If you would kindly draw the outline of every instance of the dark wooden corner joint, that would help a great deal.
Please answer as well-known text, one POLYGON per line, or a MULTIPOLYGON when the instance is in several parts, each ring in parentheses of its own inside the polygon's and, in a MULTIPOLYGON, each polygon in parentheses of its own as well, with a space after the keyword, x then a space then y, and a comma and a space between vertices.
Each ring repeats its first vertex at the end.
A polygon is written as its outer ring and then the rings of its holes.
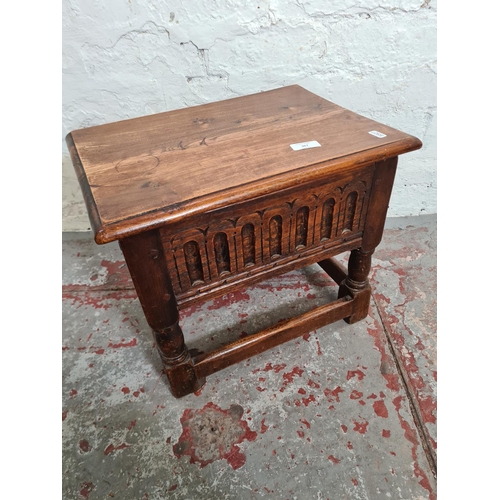
POLYGON ((97 244, 119 240, 146 318, 152 330, 174 397, 181 397, 199 389, 210 374, 329 323, 342 319, 351 324, 367 317, 370 295, 368 277, 373 253, 381 239, 399 155, 422 147, 421 140, 356 114, 295 85, 240 98, 78 130, 67 135, 67 143, 82 190, 97 244), (340 285, 338 300, 211 352, 192 356, 187 348, 179 322, 179 309, 316 262, 340 285), (350 250, 348 270, 333 259, 334 255, 350 250))

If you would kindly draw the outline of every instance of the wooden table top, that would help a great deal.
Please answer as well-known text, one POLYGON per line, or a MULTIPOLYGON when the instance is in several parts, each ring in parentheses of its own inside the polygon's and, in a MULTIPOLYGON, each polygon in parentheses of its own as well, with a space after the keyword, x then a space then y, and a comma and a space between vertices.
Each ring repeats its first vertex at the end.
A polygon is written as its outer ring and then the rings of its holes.
POLYGON ((320 175, 359 163, 379 160, 420 148, 422 144, 417 138, 361 116, 328 101, 296 85, 242 97, 73 131, 66 139, 85 199, 97 242, 104 243, 172 221, 203 210, 209 210, 264 194, 278 187, 288 187, 320 175), (294 151, 290 145, 315 140, 322 146, 294 151))

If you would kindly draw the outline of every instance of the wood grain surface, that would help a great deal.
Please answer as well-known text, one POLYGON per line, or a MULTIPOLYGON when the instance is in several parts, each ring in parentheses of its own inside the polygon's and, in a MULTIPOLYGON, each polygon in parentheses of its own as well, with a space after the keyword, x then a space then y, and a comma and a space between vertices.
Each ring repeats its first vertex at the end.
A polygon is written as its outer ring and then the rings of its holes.
POLYGON ((285 188, 359 164, 381 160, 420 148, 422 143, 414 137, 354 113, 311 93, 299 86, 295 85, 243 97, 74 131, 66 137, 85 198, 98 244, 121 238, 199 213, 247 200, 279 188, 285 188), (318 140, 322 147, 293 151, 289 144, 318 140), (379 138, 368 133, 375 130, 386 136, 379 138))

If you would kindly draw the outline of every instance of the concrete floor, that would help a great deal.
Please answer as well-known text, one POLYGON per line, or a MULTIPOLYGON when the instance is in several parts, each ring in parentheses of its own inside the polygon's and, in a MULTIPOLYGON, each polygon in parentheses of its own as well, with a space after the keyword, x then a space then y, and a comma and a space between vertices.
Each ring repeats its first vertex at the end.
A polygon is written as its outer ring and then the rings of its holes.
MULTIPOLYGON (((388 219, 383 241, 374 254, 372 274, 373 296, 369 318, 352 326, 339 321, 208 377, 203 390, 178 400, 172 397, 161 373, 161 364, 118 245, 97 246, 89 234, 63 234, 63 499, 256 499, 264 497, 282 499, 436 499, 435 461, 436 445, 436 216, 423 216, 416 218, 388 219)), ((334 299, 337 288, 317 264, 183 311, 180 321, 190 347, 207 350, 334 299)))

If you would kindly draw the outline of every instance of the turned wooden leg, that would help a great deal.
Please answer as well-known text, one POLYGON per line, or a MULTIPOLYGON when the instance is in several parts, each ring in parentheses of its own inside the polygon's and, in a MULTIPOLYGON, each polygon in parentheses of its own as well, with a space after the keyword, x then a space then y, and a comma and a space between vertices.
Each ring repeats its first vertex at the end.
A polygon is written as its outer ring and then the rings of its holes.
POLYGON ((342 283, 339 290, 339 298, 348 295, 352 296, 355 302, 353 314, 344 320, 349 323, 354 323, 366 317, 368 313, 371 293, 368 277, 370 271, 372 254, 382 239, 383 231, 395 176, 398 158, 394 157, 375 163, 372 185, 361 247, 351 252, 348 267, 348 276, 342 283))
POLYGON ((120 245, 130 272, 142 307, 148 323, 152 329, 156 343, 173 395, 178 398, 195 391, 203 386, 205 379, 198 379, 195 374, 193 362, 184 341, 184 336, 178 323, 179 317, 177 303, 170 280, 159 234, 155 229, 120 241, 120 245))
POLYGON ((351 324, 361 320, 367 316, 371 293, 371 288, 368 281, 368 277, 371 266, 371 257, 374 251, 364 252, 360 249, 351 251, 348 266, 348 274, 345 280, 341 283, 339 291, 339 298, 349 295, 353 297, 354 301, 354 310, 352 315, 344 320, 351 324))

